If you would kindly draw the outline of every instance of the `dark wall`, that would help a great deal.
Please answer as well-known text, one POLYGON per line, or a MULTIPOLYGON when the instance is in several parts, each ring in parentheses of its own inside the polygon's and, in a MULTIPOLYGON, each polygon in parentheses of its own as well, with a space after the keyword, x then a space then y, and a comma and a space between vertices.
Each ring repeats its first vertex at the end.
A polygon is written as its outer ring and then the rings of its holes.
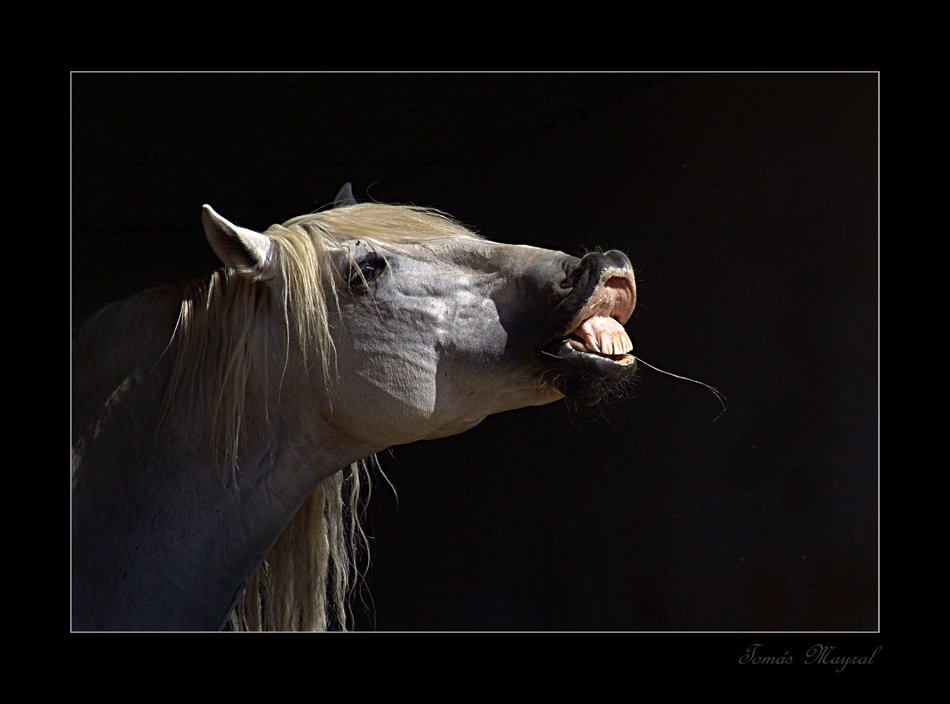
POLYGON ((878 385, 877 74, 597 74, 381 75, 295 74, 75 74, 72 78, 72 307, 74 324, 102 305, 155 283, 191 279, 217 265, 200 229, 200 206, 205 202, 236 223, 258 229, 327 204, 347 179, 358 197, 439 207, 493 239, 579 252, 599 246, 627 251, 638 274, 638 309, 628 328, 644 361, 716 386, 729 398, 726 414, 707 389, 644 369, 629 398, 589 413, 558 404, 495 416, 462 436, 397 448, 380 458, 400 501, 380 482, 368 511, 374 559, 368 582, 375 615, 359 615, 362 628, 442 630, 861 630, 877 628, 878 385))

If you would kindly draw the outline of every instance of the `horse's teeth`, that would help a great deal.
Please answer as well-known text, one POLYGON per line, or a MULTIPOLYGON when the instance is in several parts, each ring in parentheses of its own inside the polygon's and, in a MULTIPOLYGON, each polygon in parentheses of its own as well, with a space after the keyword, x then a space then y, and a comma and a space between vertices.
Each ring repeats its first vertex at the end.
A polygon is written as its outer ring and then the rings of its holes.
POLYGON ((616 321, 609 318, 596 316, 585 321, 573 334, 581 338, 586 348, 599 354, 617 356, 625 354, 631 351, 633 347, 631 340, 621 325, 616 321))
POLYGON ((628 354, 633 348, 632 342, 624 330, 623 331, 618 334, 615 340, 615 349, 617 350, 616 354, 628 354))

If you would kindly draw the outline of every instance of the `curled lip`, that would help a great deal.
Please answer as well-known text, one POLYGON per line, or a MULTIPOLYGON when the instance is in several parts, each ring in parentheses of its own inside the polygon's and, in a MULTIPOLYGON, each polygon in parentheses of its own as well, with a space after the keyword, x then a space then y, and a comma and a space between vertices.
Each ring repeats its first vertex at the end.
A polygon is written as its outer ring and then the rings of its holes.
POLYGON ((585 322, 597 317, 610 318, 617 321, 621 327, 629 320, 635 307, 636 299, 636 291, 633 275, 629 271, 609 270, 603 276, 601 282, 587 302, 573 320, 566 335, 574 334, 585 322))
POLYGON ((628 353, 632 350, 632 342, 622 326, 632 315, 636 301, 636 288, 632 272, 626 268, 610 267, 601 273, 598 284, 571 318, 569 323, 542 349, 546 355, 567 359, 580 357, 603 360, 624 366, 632 364, 636 359, 628 353))

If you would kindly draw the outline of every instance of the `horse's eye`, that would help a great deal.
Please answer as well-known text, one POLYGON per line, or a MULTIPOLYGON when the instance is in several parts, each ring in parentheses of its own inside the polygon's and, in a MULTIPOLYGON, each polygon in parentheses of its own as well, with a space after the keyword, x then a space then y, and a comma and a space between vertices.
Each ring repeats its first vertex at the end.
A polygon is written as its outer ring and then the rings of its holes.
POLYGON ((367 284, 376 279, 386 266, 385 260, 375 255, 371 255, 359 262, 354 262, 351 268, 348 280, 348 284, 351 289, 365 289, 367 284))

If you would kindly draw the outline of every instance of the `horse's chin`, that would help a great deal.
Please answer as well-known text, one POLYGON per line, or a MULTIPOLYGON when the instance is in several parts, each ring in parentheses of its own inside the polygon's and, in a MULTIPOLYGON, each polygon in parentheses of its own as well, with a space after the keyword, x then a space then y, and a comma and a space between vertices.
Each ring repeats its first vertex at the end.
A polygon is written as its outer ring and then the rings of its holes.
POLYGON ((634 376, 637 366, 635 357, 629 353, 615 354, 604 354, 591 350, 575 338, 568 337, 551 342, 542 349, 541 355, 550 375, 550 383, 554 386, 571 401, 580 405, 595 405, 608 396, 614 395, 634 376))

